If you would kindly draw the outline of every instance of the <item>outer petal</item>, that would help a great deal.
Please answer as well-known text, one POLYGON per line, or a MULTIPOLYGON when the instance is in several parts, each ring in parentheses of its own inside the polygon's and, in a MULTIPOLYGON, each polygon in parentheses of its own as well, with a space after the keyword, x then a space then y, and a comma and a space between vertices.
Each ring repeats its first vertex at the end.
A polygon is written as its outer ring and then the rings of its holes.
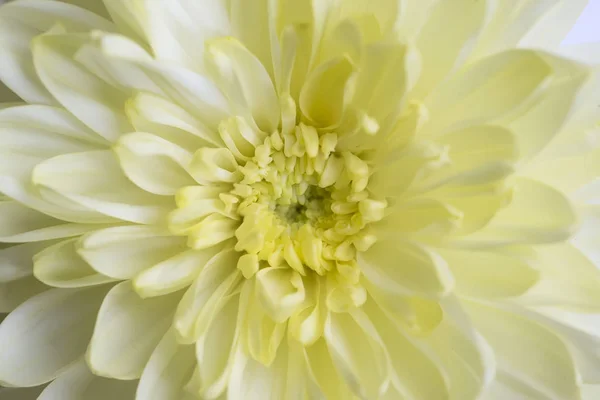
POLYGON ((28 276, 23 278, 5 283, 0 283, 0 313, 7 313, 12 311, 28 299, 49 289, 50 288, 32 276, 28 276))
POLYGON ((196 365, 196 360, 194 356, 194 349, 190 346, 184 346, 179 344, 176 339, 176 335, 173 330, 169 330, 164 336, 152 354, 149 361, 144 368, 137 390, 136 399, 141 400, 165 400, 182 399, 184 396, 184 388, 185 384, 190 378, 196 365))
POLYGON ((100 287, 91 289, 53 289, 39 295, 22 304, 5 319, 0 326, 0 340, 7 345, 0 354, 0 382, 6 385, 19 386, 35 386, 52 380, 70 364, 82 357, 92 332, 96 313, 108 287, 100 287))
POLYGON ((83 359, 70 367, 49 385, 45 389, 37 400, 101 400, 109 399, 120 400, 131 400, 136 390, 137 382, 129 382, 103 378, 93 375, 83 359))
POLYGON ((35 71, 31 54, 30 43, 35 36, 47 31, 57 23, 74 32, 86 32, 93 29, 108 31, 114 30, 113 23, 89 11, 62 2, 38 0, 26 0, 11 3, 3 6, 0 12, 0 56, 3 61, 3 67, 0 73, 0 79, 20 97, 30 103, 40 103, 51 104, 55 101, 47 90, 42 84, 35 71))
POLYGON ((52 242, 34 242, 2 248, 4 247, 0 244, 0 282, 11 282, 31 275, 33 271, 33 258, 35 254, 54 243, 52 242))
POLYGON ((445 262, 442 258, 432 251, 419 245, 407 242, 401 242, 388 239, 375 243, 369 250, 358 255, 358 261, 365 278, 384 291, 400 293, 408 295, 421 295, 431 297, 438 297, 447 294, 453 286, 453 280, 445 262))
POLYGON ((152 353, 170 326, 174 310, 181 297, 180 292, 154 299, 141 299, 134 291, 130 282, 123 282, 115 287, 109 292, 98 313, 98 317, 87 355, 88 364, 95 375, 127 380, 139 378, 152 353))
POLYGON ((42 81, 55 98, 89 127, 107 140, 112 141, 116 140, 120 134, 134 130, 122 111, 128 95, 109 85, 75 61, 74 56, 77 51, 86 42, 76 36, 50 33, 36 38, 33 43, 33 53, 36 70, 42 81))
POLYGON ((567 399, 578 399, 580 395, 577 372, 572 357, 564 343, 553 333, 537 323, 526 318, 508 312, 474 303, 464 303, 467 310, 477 328, 491 345, 495 352, 499 370, 503 373, 542 397, 558 400, 567 399))
POLYGON ((90 152, 68 154, 52 158, 37 165, 34 170, 32 179, 34 183, 44 189, 44 196, 61 203, 65 207, 77 209, 82 208, 115 218, 138 223, 155 223, 161 221, 173 203, 172 199, 149 194, 132 184, 123 174, 114 155, 109 151, 96 151, 90 152), (102 175, 97 173, 103 171, 102 175))

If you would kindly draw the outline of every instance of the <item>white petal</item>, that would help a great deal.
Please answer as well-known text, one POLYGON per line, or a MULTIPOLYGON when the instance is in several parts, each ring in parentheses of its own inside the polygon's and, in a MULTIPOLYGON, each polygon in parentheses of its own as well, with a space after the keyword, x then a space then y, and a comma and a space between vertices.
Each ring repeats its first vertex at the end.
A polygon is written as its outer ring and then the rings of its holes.
POLYGON ((231 38, 212 39, 207 45, 207 58, 211 63, 210 67, 217 80, 230 101, 238 107, 243 117, 251 116, 259 129, 267 133, 272 133, 278 128, 280 117, 280 104, 273 82, 264 67, 256 57, 239 42, 231 38))
POLYGON ((42 241, 59 238, 77 236, 94 229, 95 225, 77 224, 66 223, 26 207, 16 202, 10 201, 0 201, 0 218, 2 221, 0 228, 0 241, 12 243, 42 241))
POLYGON ((477 398, 488 388, 496 373, 496 364, 492 350, 485 340, 478 334, 468 318, 464 313, 456 299, 450 298, 443 302, 445 316, 443 321, 432 334, 422 339, 423 343, 430 347, 443 367, 450 383, 450 400, 472 399, 477 398))
POLYGON ((40 78, 46 87, 59 102, 89 127, 103 137, 111 142, 116 140, 121 133, 134 130, 122 111, 128 95, 109 85, 86 69, 74 60, 75 53, 81 48, 85 41, 68 34, 54 34, 50 33, 36 38, 32 44, 32 48, 36 70, 40 78))
POLYGON ((92 371, 96 375, 112 378, 127 380, 139 378, 152 353, 168 329, 171 324, 174 311, 181 297, 181 293, 150 299, 141 299, 135 292, 130 282, 123 282, 114 287, 107 295, 98 313, 98 317, 94 331, 87 354, 87 361, 92 371))
POLYGON ((3 150, 27 154, 43 158, 48 158, 62 154, 99 149, 105 142, 66 111, 54 107, 39 105, 25 105, 23 106, 7 108, 0 111, 0 137, 3 143, 3 150))
POLYGON ((227 389, 227 387, 237 344, 237 339, 239 328, 237 322, 239 303, 239 296, 232 296, 227 303, 214 319, 208 329, 207 334, 196 343, 196 352, 200 382, 199 394, 204 398, 209 399, 215 399, 227 389))
POLYGON ((443 399, 449 397, 449 384, 445 372, 437 359, 431 355, 429 349, 416 341, 389 318, 383 312, 372 300, 365 305, 365 312, 373 322, 382 339, 391 361, 392 369, 392 384, 399 386, 400 392, 405 394, 407 398, 422 399, 443 399))
POLYGON ((559 54, 570 59, 571 59, 591 65, 596 65, 600 64, 600 42, 594 42, 590 43, 582 43, 578 44, 562 45, 559 50, 559 54))
POLYGON ((45 389, 37 400, 103 400, 107 399, 120 400, 132 400, 136 389, 137 382, 122 381, 103 378, 93 375, 83 359, 70 367, 51 383, 45 389))
POLYGON ((474 303, 464 303, 467 310, 478 330, 486 339, 494 350, 499 370, 546 398, 551 399, 574 399, 579 398, 578 376, 571 356, 566 346, 555 334, 536 323, 521 316, 508 312, 474 303))
POLYGON ((509 115, 518 115, 540 97, 552 73, 551 67, 540 54, 532 51, 512 50, 495 55, 467 65, 448 79, 425 101, 432 119, 423 127, 424 132, 440 133, 475 124, 480 124, 509 115))
POLYGON ((51 104, 55 102, 51 95, 42 84, 34 69, 30 45, 31 40, 36 36, 59 24, 74 32, 84 32, 94 29, 109 31, 114 30, 114 25, 110 22, 89 11, 61 2, 49 2, 41 0, 26 0, 5 5, 0 13, 0 57, 3 61, 3 67, 0 73, 0 79, 23 99, 30 103, 42 103, 51 104))
POLYGON ((2 248, 0 244, 0 282, 9 282, 29 276, 33 273, 33 259, 34 255, 52 244, 52 242, 34 242, 2 248))
POLYGON ((164 336, 152 354, 149 361, 144 368, 138 387, 136 395, 136 399, 141 400, 169 400, 180 399, 184 397, 184 390, 185 384, 190 378, 197 364, 193 347, 191 346, 180 345, 177 341, 176 335, 173 330, 169 330, 164 336))
POLYGON ((335 367, 355 395, 364 398, 377 398, 386 392, 389 381, 389 366, 383 343, 366 315, 358 313, 352 315, 344 313, 330 313, 326 322, 324 335, 335 367))
POLYGON ((256 275, 256 281, 257 295, 261 301, 266 310, 274 321, 279 322, 284 322, 301 306, 305 299, 305 290, 302 278, 298 273, 286 266, 281 268, 266 268, 259 271, 256 275))
POLYGON ((47 285, 57 287, 68 288, 97 285, 113 281, 114 279, 99 274, 93 269, 77 254, 76 247, 77 239, 70 239, 49 247, 35 255, 33 259, 34 263, 34 274, 36 278, 47 285))
POLYGON ((50 288, 42 283, 34 277, 32 275, 16 280, 4 283, 0 283, 0 313, 7 313, 12 311, 28 299, 36 295, 49 289, 50 288))
POLYGON ((528 305, 545 306, 558 306, 573 310, 578 310, 586 312, 600 312, 600 293, 598 289, 600 282, 600 271, 596 265, 578 249, 568 244, 560 244, 551 246, 536 247, 533 254, 532 265, 536 267, 540 273, 540 281, 518 300, 528 305))
POLYGON ((312 379, 316 382, 325 398, 330 399, 350 399, 354 395, 336 368, 330 351, 324 339, 321 339, 311 346, 304 349, 306 362, 312 379))
POLYGON ((130 182, 123 174, 113 153, 109 150, 69 154, 58 156, 38 164, 34 170, 32 179, 34 183, 44 188, 50 194, 55 193, 66 200, 63 205, 68 206, 69 202, 75 203, 81 207, 112 217, 139 223, 154 223, 163 219, 166 213, 172 206, 172 199, 161 196, 152 195, 140 189, 130 182), (97 173, 102 170, 102 174, 97 173))
POLYGON ((413 96, 422 99, 456 66, 463 62, 465 56, 473 45, 485 22, 486 16, 491 6, 490 1, 450 0, 439 0, 431 9, 427 19, 416 39, 416 45, 421 54, 422 62, 422 68, 420 80, 413 92, 413 96), (439 40, 441 33, 444 37, 443 42, 439 40))
POLYGON ((180 188, 194 184, 194 181, 185 169, 189 164, 192 158, 192 154, 174 144, 155 135, 137 132, 122 136, 114 149, 120 161, 121 166, 129 179, 142 189, 158 195, 174 195, 180 188))
POLYGON ((533 264, 516 256, 499 252, 449 249, 438 249, 439 254, 445 259, 456 282, 456 292, 467 296, 484 297, 482 298, 510 297, 522 295, 540 280, 540 273, 533 264))
POLYGON ((220 252, 209 260, 192 286, 187 290, 180 303, 175 316, 174 325, 183 343, 193 343, 206 332, 211 322, 219 312, 240 281, 241 275, 236 268, 239 255, 229 249, 220 252))
POLYGON ((366 279, 383 290, 394 293, 412 294, 437 297, 446 295, 453 287, 453 279, 445 261, 439 255, 423 246, 399 240, 385 239, 387 240, 377 242, 367 251, 358 255, 359 266, 366 279))
POLYGON ((578 224, 578 218, 572 205, 565 195, 553 188, 537 181, 524 178, 516 178, 512 200, 507 207, 499 211, 486 227, 455 242, 461 246, 494 246, 518 243, 522 244, 529 243, 533 244, 550 243, 564 240, 573 234, 578 224))
POLYGON ((108 288, 100 287, 91 289, 52 289, 29 300, 20 306, 7 317, 0 326, 0 340, 7 345, 0 354, 0 382, 14 386, 35 386, 53 379, 67 366, 83 356, 92 332, 96 313, 108 288))
POLYGON ((214 246, 209 248, 200 250, 189 250, 178 254, 149 268, 144 270, 135 277, 133 284, 137 293, 144 297, 152 297, 167 294, 184 288, 188 286, 195 280, 209 260, 223 249, 219 246, 214 246))
POLYGON ((110 228, 93 232, 82 237, 78 245, 78 253, 97 271, 106 276, 118 279, 130 279, 142 271, 158 264, 181 252, 187 250, 184 237, 172 236, 169 232, 161 228, 141 225, 135 225, 110 228))

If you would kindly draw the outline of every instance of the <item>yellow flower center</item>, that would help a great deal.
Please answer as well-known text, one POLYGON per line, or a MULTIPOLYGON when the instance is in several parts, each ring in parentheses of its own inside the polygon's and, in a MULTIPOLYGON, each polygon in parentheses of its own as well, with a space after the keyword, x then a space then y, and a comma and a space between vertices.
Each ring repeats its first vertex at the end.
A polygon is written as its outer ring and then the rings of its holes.
POLYGON ((213 176, 223 182, 229 182, 228 191, 220 185, 214 189, 219 191, 217 204, 208 199, 210 189, 206 187, 188 187, 181 190, 177 197, 178 211, 173 216, 171 223, 177 231, 177 220, 190 208, 207 208, 207 201, 213 203, 211 207, 220 211, 220 216, 209 215, 201 222, 184 230, 190 236, 190 247, 202 248, 235 236, 235 250, 245 253, 239 260, 238 267, 246 278, 251 278, 262 268, 287 266, 304 276, 313 271, 321 276, 333 270, 352 284, 357 284, 360 275, 355 258, 357 250, 366 250, 374 241, 374 236, 368 233, 368 224, 383 219, 386 202, 371 198, 366 190, 370 174, 370 166, 360 156, 348 151, 336 151, 338 139, 336 133, 320 133, 313 127, 302 124, 278 131, 262 138, 241 119, 235 118, 221 124, 221 137, 231 139, 229 149, 202 149, 196 155, 195 167, 204 177, 213 176), (247 156, 251 151, 243 147, 253 143, 253 156, 247 156))

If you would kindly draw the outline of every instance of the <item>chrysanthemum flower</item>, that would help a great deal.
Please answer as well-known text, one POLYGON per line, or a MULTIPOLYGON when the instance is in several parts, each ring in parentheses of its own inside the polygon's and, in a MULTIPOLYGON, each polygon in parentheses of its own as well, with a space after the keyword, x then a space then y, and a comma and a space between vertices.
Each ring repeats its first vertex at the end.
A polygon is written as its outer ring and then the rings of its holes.
POLYGON ((1 108, 0 120, 0 312, 10 312, 0 326, 0 380, 3 400, 23 395, 44 400, 316 399, 455 400, 574 400, 593 395, 600 380, 600 231, 599 81, 585 51, 569 50, 578 61, 561 56, 557 46, 587 1, 477 0, 117 0, 91 1, 16 0, 0 7, 1 108))

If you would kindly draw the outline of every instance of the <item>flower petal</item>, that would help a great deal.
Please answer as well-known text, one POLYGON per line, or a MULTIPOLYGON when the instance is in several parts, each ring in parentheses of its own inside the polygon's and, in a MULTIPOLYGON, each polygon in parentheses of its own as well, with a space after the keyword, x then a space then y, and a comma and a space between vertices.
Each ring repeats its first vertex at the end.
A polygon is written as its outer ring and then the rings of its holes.
POLYGON ((519 299, 526 304, 540 306, 558 306, 568 309, 589 312, 600 312, 600 293, 597 288, 600 284, 600 271, 594 263, 575 247, 567 244, 558 244, 558 245, 539 247, 535 247, 532 263, 540 273, 540 280, 530 291, 519 299))
POLYGON ((237 339, 239 329, 236 322, 238 316, 239 300, 239 296, 233 296, 227 302, 211 323, 206 335, 202 339, 196 343, 196 353, 200 382, 199 395, 203 398, 214 399, 226 391, 232 366, 233 359, 238 342, 237 339))
POLYGON ((355 312, 352 316, 347 313, 330 313, 326 321, 324 336, 332 358, 333 364, 355 395, 364 398, 377 398, 385 392, 389 383, 388 359, 381 340, 371 322, 363 313, 355 312))
POLYGON ((32 388, 8 388, 0 387, 0 394, 3 400, 37 400, 40 393, 44 390, 45 386, 40 386, 32 388))
POLYGON ((52 244, 54 242, 34 242, 17 245, 4 248, 0 244, 0 282, 11 282, 32 275, 33 271, 33 259, 34 255, 52 244))
POLYGON ((32 276, 31 275, 20 279, 4 283, 0 283, 0 313, 7 313, 12 311, 28 299, 36 295, 49 289, 51 289, 32 276))
POLYGON ((425 103, 432 118, 423 128, 424 132, 438 133, 457 129, 474 124, 479 124, 508 115, 515 115, 540 97, 552 74, 552 68, 539 53, 527 50, 514 50, 500 53, 468 65, 453 75, 440 86, 425 103))
POLYGON ((109 31, 114 29, 113 23, 93 13, 78 7, 60 2, 49 2, 41 0, 26 0, 4 5, 0 13, 0 57, 3 61, 3 67, 0 73, 0 79, 14 92, 29 103, 52 104, 56 102, 41 82, 35 71, 31 54, 30 42, 36 36, 47 31, 58 23, 73 32, 84 32, 94 29, 109 31))
POLYGON ((93 269, 77 254, 76 247, 77 239, 70 239, 51 246, 36 254, 33 259, 34 265, 33 271, 36 278, 47 285, 62 288, 73 288, 85 286, 91 286, 110 282, 115 280, 99 274, 93 269))
POLYGON ((165 400, 180 399, 184 397, 184 388, 185 384, 190 378, 196 364, 196 360, 194 356, 194 351, 192 347, 180 345, 177 341, 176 335, 173 330, 169 329, 153 352, 148 362, 144 368, 137 390, 136 399, 141 400, 165 400))
POLYGON ((339 124, 343 116, 345 108, 344 94, 351 76, 354 72, 354 67, 349 59, 345 57, 338 57, 327 62, 319 66, 308 75, 301 90, 299 101, 299 105, 305 117, 315 124, 318 127, 332 127, 339 124))
POLYGON ((32 49, 35 67, 38 75, 46 87, 59 102, 88 126, 104 138, 110 141, 115 141, 121 133, 130 132, 133 128, 122 111, 128 95, 109 85, 74 60, 75 53, 85 44, 85 40, 72 35, 56 33, 50 33, 37 37, 32 44, 32 49))
POLYGON ((91 131, 66 111, 58 108, 41 105, 24 105, 0 110, 0 134, 3 144, 3 151, 8 151, 26 154, 46 159, 62 154, 94 150, 107 143, 91 131))
POLYGON ((305 299, 305 290, 302 278, 297 272, 288 267, 276 268, 271 267, 260 270, 256 275, 256 294, 267 312, 275 322, 284 322, 301 306, 305 299))
POLYGON ((223 249, 219 246, 214 246, 209 248, 200 250, 190 250, 180 253, 153 266, 140 272, 133 280, 133 284, 136 291, 141 297, 148 297, 161 296, 184 288, 190 285, 197 277, 209 260, 223 249))
POLYGON ((513 198, 508 206, 498 212, 486 227, 474 233, 456 241, 457 245, 469 247, 482 247, 515 244, 540 244, 561 241, 571 236, 578 224, 578 218, 568 198, 557 190, 540 182, 524 178, 516 178, 513 198))
POLYGON ((421 77, 412 94, 415 98, 422 99, 456 66, 460 64, 477 37, 484 24, 491 5, 491 1, 451 0, 439 0, 431 9, 427 19, 416 39, 416 45, 421 54, 422 62, 421 77), (443 45, 439 39, 440 34, 444 35, 443 45))
POLYGON ((349 399, 354 395, 335 366, 332 355, 326 343, 325 339, 320 339, 311 346, 304 348, 306 362, 312 379, 316 382, 325 398, 330 399, 349 399))
POLYGON ((174 195, 179 188, 194 184, 194 180, 185 170, 192 158, 192 154, 174 144, 155 135, 138 132, 122 136, 114 149, 119 158, 120 164, 129 179, 142 189, 158 195, 174 195))
POLYGON ((186 250, 184 237, 173 236, 163 228, 139 225, 109 228, 96 231, 82 237, 77 247, 78 254, 97 271, 103 275, 117 279, 131 279, 142 271, 158 264, 186 250))
POLYGON ((205 265, 200 274, 192 286, 187 290, 180 303, 175 316, 174 324, 181 343, 193 343, 205 334, 211 322, 226 303, 227 299, 234 291, 240 280, 241 275, 236 269, 237 261, 240 256, 230 249, 226 249, 213 256, 205 265))
POLYGON ((571 356, 566 346, 554 333, 535 322, 521 316, 495 308, 471 302, 464 302, 465 307, 477 328, 490 344, 494 350, 500 371, 536 392, 543 397, 551 399, 579 399, 578 375, 571 356))
POLYGON ((32 179, 35 184, 45 189, 48 194, 56 194, 52 197, 64 198, 63 202, 65 206, 75 203, 71 208, 78 206, 101 214, 131 222, 144 223, 154 223, 163 220, 167 211, 172 207, 172 199, 147 193, 134 185, 124 176, 113 153, 109 150, 68 154, 55 157, 38 164, 34 170, 32 179), (97 173, 103 171, 102 175, 97 173))
POLYGON ((442 322, 431 334, 420 340, 432 350, 441 364, 450 383, 449 389, 450 393, 449 399, 456 400, 479 398, 488 388, 496 373, 496 364, 492 350, 487 343, 475 330, 467 316, 463 312, 460 305, 455 298, 450 298, 443 301, 444 317, 442 322))
POLYGON ((231 38, 214 39, 207 43, 207 58, 210 62, 210 68, 230 102, 238 107, 242 116, 251 116, 259 129, 267 133, 272 133, 277 129, 280 121, 280 103, 273 82, 264 67, 256 57, 239 42, 231 38))
POLYGON ((89 289, 52 289, 28 300, 11 313, 0 325, 0 340, 7 345, 0 354, 0 382, 5 385, 31 387, 47 382, 57 377, 59 373, 76 360, 83 356, 94 326, 95 315, 108 288, 103 286, 89 289))
POLYGON ((49 385, 45 389, 37 400, 78 400, 82 399, 91 400, 102 400, 106 399, 123 400, 127 400, 132 398, 136 390, 137 382, 129 382, 103 378, 93 375, 83 359, 70 367, 49 385))
POLYGON ((382 339, 391 361, 392 370, 392 384, 399 386, 400 390, 407 398, 424 399, 442 399, 449 398, 449 384, 443 368, 427 348, 414 339, 396 324, 372 301, 368 301, 365 306, 365 312, 373 322, 382 339))
POLYGON ((366 279, 384 291, 413 295, 413 294, 434 297, 444 296, 450 291, 453 285, 453 279, 444 260, 434 252, 417 244, 406 242, 389 240, 378 241, 367 251, 358 255, 359 266, 366 279))
POLYGON ((0 241, 4 242, 13 243, 35 242, 68 237, 77 236, 93 229, 98 226, 85 224, 73 224, 64 222, 28 208, 16 202, 10 201, 0 201, 0 220, 2 220, 2 225, 0 228, 0 241))
POLYGON ((450 270, 456 281, 456 292, 463 295, 487 298, 510 297, 518 296, 523 294, 537 283, 540 278, 540 272, 530 263, 518 257, 492 251, 469 251, 449 248, 436 250, 448 264, 450 270))
POLYGON ((95 375, 125 380, 129 380, 139 378, 152 353, 168 329, 171 324, 173 313, 181 297, 181 293, 177 293, 152 299, 141 299, 135 292, 130 282, 124 282, 115 286, 107 295, 99 310, 95 328, 86 357, 88 364, 95 375))

